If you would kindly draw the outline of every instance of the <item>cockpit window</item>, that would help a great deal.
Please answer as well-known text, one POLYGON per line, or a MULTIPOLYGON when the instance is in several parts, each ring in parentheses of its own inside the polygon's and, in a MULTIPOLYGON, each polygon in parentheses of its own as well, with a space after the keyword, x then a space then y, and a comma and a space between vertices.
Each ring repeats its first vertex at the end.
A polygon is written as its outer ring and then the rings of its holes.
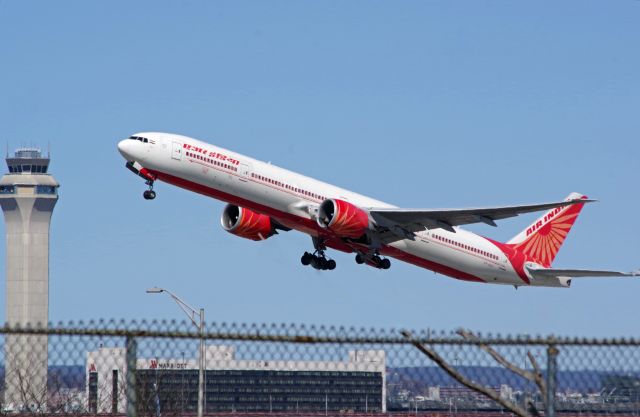
POLYGON ((137 140, 143 142, 143 143, 147 143, 150 141, 146 138, 137 136, 130 136, 129 139, 137 140))

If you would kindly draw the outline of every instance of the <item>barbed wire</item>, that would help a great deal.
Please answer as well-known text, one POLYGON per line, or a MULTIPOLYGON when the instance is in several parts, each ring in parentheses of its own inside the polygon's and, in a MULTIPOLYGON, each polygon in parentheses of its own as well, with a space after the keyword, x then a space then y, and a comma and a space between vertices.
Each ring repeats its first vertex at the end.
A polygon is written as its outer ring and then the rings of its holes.
POLYGON ((76 336, 89 336, 190 339, 199 339, 278 342, 301 344, 407 344, 417 343, 437 345, 476 345, 480 344, 503 345, 609 346, 640 346, 640 339, 632 337, 604 338, 550 336, 508 335, 484 335, 477 332, 475 340, 469 340, 459 336, 455 331, 440 331, 426 330, 416 331, 401 329, 351 328, 327 326, 310 326, 290 324, 223 324, 212 323, 205 325, 206 330, 202 332, 189 329, 192 323, 171 321, 114 321, 109 321, 57 323, 46 326, 36 325, 12 325, 6 324, 0 328, 0 334, 6 334, 76 336), (403 332, 411 333, 411 337, 402 336, 403 332))

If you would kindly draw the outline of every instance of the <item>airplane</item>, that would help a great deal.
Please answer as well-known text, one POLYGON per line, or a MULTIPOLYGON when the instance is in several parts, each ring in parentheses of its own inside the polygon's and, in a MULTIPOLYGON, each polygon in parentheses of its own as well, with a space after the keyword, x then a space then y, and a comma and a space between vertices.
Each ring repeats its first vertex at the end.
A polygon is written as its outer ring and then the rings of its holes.
POLYGON ((389 269, 393 258, 460 280, 504 285, 546 287, 570 287, 573 278, 593 276, 619 277, 640 275, 640 271, 628 272, 576 269, 555 269, 550 266, 584 205, 594 201, 581 194, 571 193, 564 201, 536 204, 478 208, 430 209, 404 209, 385 203, 187 136, 157 132, 141 132, 120 141, 117 146, 126 163, 127 168, 144 179, 147 187, 142 196, 147 200, 155 199, 154 183, 159 181, 226 202, 221 218, 222 228, 231 234, 255 241, 265 240, 283 231, 295 230, 311 235, 314 251, 302 254, 301 263, 319 270, 334 270, 337 263, 326 255, 328 249, 355 254, 355 262, 380 269, 389 269), (481 223, 496 227, 496 221, 540 210, 547 212, 506 243, 501 242, 467 231, 459 226, 481 223))

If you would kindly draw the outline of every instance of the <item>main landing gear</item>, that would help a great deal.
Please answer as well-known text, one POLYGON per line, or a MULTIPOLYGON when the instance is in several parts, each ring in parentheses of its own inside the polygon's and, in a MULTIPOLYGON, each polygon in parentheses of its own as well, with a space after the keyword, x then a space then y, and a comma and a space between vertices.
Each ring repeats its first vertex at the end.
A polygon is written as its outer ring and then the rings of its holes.
POLYGON ((153 190, 153 181, 147 179, 146 183, 149 187, 149 189, 144 191, 143 194, 143 198, 146 200, 152 200, 156 198, 156 194, 153 190))
POLYGON ((336 267, 336 262, 331 259, 327 259, 325 252, 326 248, 323 243, 319 238, 312 238, 315 250, 313 253, 305 252, 301 258, 301 263, 306 266, 311 265, 314 269, 319 270, 334 270, 336 267))
POLYGON ((368 258, 364 255, 360 253, 358 253, 355 258, 356 263, 361 264, 367 263, 366 264, 376 268, 386 270, 390 268, 391 264, 390 260, 386 258, 381 258, 379 255, 375 254, 368 258))
POLYGON ((311 265, 314 269, 319 270, 334 270, 336 267, 336 262, 331 259, 327 259, 323 251, 316 251, 313 253, 305 252, 301 258, 301 263, 306 266, 307 265, 311 265))

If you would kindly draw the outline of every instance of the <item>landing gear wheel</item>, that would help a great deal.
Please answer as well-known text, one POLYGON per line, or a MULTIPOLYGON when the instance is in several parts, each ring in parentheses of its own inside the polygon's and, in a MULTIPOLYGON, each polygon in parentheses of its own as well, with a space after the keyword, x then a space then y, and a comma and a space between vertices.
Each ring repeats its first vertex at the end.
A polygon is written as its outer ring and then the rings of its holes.
POLYGON ((366 254, 358 253, 355 258, 356 263, 361 264, 366 264, 375 268, 382 269, 386 270, 390 268, 391 264, 390 260, 385 258, 381 258, 378 254, 374 254, 369 257, 368 258, 366 254))
POLYGON ((304 266, 308 265, 312 266, 315 270, 334 270, 336 267, 336 262, 331 259, 327 259, 323 251, 317 251, 312 254, 307 252, 302 255, 301 262, 304 266))
POLYGON ((145 191, 144 190, 143 197, 145 200, 152 200, 156 198, 156 194, 153 190, 154 181, 150 180, 146 180, 146 185, 148 185, 149 189, 145 191))
POLYGON ((152 190, 145 190, 143 194, 143 198, 146 200, 152 200, 156 198, 156 193, 152 190))
POLYGON ((301 260, 302 265, 308 265, 312 266, 315 270, 334 270, 336 267, 336 262, 331 259, 327 259, 325 253, 326 247, 323 240, 317 237, 313 237, 312 239, 315 250, 313 253, 306 252, 302 255, 301 260))
POLYGON ((326 258, 320 257, 319 259, 320 269, 323 270, 327 270, 328 268, 328 262, 326 258))
POLYGON ((390 268, 391 264, 390 260, 385 258, 380 261, 380 268, 386 270, 390 268))
POLYGON ((314 255, 311 259, 310 265, 315 269, 317 270, 321 270, 323 269, 322 264, 323 266, 322 258, 315 256, 314 255))
POLYGON ((312 260, 313 256, 313 255, 307 252, 305 252, 301 258, 301 263, 306 266, 310 264, 312 260))

